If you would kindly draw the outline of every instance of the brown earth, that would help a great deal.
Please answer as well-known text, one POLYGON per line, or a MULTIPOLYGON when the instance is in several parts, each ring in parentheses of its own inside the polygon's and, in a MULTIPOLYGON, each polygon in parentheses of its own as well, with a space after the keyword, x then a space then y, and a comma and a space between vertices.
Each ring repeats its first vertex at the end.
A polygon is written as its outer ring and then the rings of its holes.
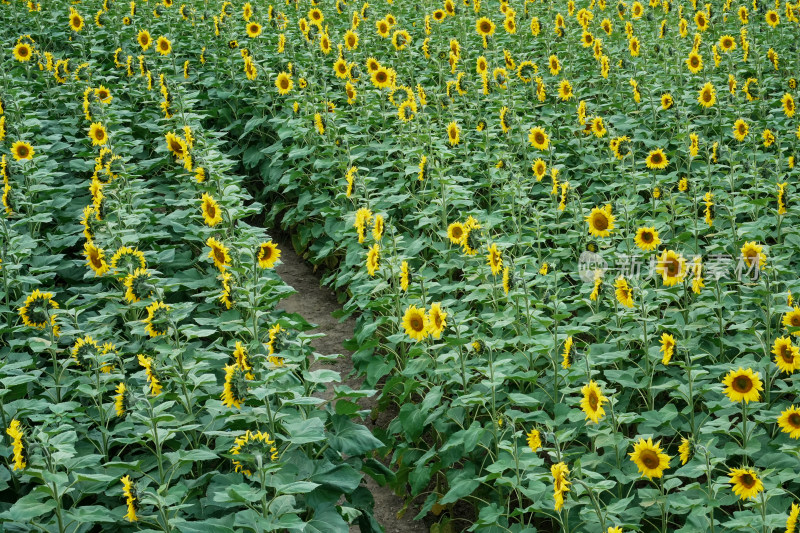
MULTIPOLYGON (((313 364, 312 369, 326 368, 341 373, 342 383, 356 390, 360 388, 362 379, 350 375, 353 371, 351 352, 344 349, 343 342, 353 336, 355 320, 351 318, 340 321, 332 317, 333 312, 341 309, 333 292, 327 288, 321 286, 319 278, 308 264, 297 255, 289 242, 285 241, 279 244, 281 252, 281 261, 275 269, 285 283, 294 288, 297 293, 281 301, 277 308, 293 313, 298 313, 311 323, 318 326, 309 333, 324 333, 324 337, 313 339, 311 344, 315 351, 322 355, 341 354, 335 361, 320 361, 313 364)), ((385 529, 387 533, 428 533, 428 528, 421 522, 416 522, 412 519, 419 511, 415 508, 409 508, 402 518, 398 518, 397 514, 403 507, 403 499, 399 497, 388 486, 380 487, 370 476, 365 476, 365 485, 375 499, 374 515, 376 519, 385 529)), ((375 398, 367 398, 358 403, 365 409, 372 409, 375 405, 375 398)), ((334 394, 331 386, 322 398, 330 399, 334 394)), ((351 533, 360 531, 359 526, 350 526, 351 533)), ((364 423, 369 427, 371 423, 364 423)))

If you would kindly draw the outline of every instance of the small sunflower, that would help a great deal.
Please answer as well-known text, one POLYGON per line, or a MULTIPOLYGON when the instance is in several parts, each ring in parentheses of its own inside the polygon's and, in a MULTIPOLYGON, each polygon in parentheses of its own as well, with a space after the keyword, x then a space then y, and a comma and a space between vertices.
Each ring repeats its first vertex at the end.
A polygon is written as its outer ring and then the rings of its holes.
POLYGON ((201 200, 201 210, 205 224, 211 227, 213 227, 223 220, 221 211, 218 204, 214 198, 207 193, 203 193, 201 200))
POLYGON ((698 96, 698 101, 700 105, 706 108, 712 107, 716 102, 716 92, 714 86, 708 81, 701 89, 698 96))
POLYGON ((448 138, 450 146, 455 146, 459 144, 460 140, 460 130, 456 122, 453 121, 448 124, 447 129, 448 138))
MULTIPOLYGON (((796 329, 800 328, 800 307, 794 306, 793 309, 785 314, 782 320, 782 324, 787 328, 791 328, 796 329)), ((800 336, 800 331, 793 331, 792 334, 796 336, 800 336)))
POLYGON ((108 137, 107 132, 105 128, 101 123, 97 122, 98 123, 92 123, 89 129, 88 135, 92 142, 92 146, 98 146, 105 145, 108 141, 108 137))
POLYGON ((109 270, 109 266, 105 260, 105 255, 102 249, 97 247, 91 242, 86 242, 84 246, 84 254, 86 258, 87 264, 95 273, 96 276, 100 276, 104 274, 109 270))
POLYGON ((262 34, 262 27, 259 23, 255 22, 249 22, 246 26, 246 31, 249 38, 255 38, 262 34))
POLYGON ((547 150, 549 146, 549 138, 546 132, 540 127, 535 127, 530 129, 529 134, 529 141, 532 146, 540 150, 547 150))
POLYGON ((213 260, 215 266, 223 272, 231 263, 231 260, 228 249, 224 244, 213 237, 209 237, 206 242, 206 244, 210 249, 208 257, 213 260))
POLYGON ((15 59, 20 62, 28 62, 31 58, 33 54, 33 50, 31 46, 26 43, 21 42, 16 44, 13 50, 13 54, 15 59))
POLYGON ((284 72, 278 73, 275 83, 275 85, 280 95, 284 95, 288 94, 291 90, 293 86, 293 81, 290 74, 284 72))
POLYGON ((467 235, 467 231, 464 225, 460 222, 454 222, 449 225, 447 229, 448 237, 451 243, 460 246, 463 244, 465 239, 467 235))
POLYGON ((775 362, 781 372, 790 374, 799 369, 800 369, 800 347, 794 346, 790 337, 780 337, 774 341, 772 352, 775 356, 775 362))
POLYGON ((663 110, 669 110, 673 105, 674 101, 672 95, 668 93, 666 93, 661 96, 661 105, 663 110))
POLYGON ((156 49, 162 56, 166 56, 170 54, 172 50, 172 46, 170 40, 164 36, 160 36, 157 40, 156 45, 156 49))
POLYGON ((674 353, 675 348, 676 344, 675 339, 673 335, 667 333, 663 333, 660 339, 661 346, 660 351, 663 353, 662 358, 662 364, 668 365, 674 353))
POLYGON ((735 121, 733 128, 733 134, 735 139, 740 142, 744 140, 748 134, 749 130, 749 126, 744 120, 740 118, 735 121))
POLYGON ((441 309, 441 303, 432 303, 428 314, 429 334, 435 339, 439 339, 447 324, 446 323, 447 312, 441 309))
POLYGON ((743 259, 747 266, 751 268, 757 263, 756 269, 759 270, 766 265, 766 254, 763 253, 763 246, 760 245, 753 241, 751 242, 745 242, 740 251, 743 259))
POLYGON ((684 257, 680 254, 672 250, 664 250, 659 259, 656 270, 661 275, 664 286, 669 287, 674 286, 675 284, 683 282, 688 273, 687 263, 684 257))
POLYGON ((17 141, 12 144, 11 152, 15 160, 19 161, 22 160, 31 160, 35 152, 34 148, 29 143, 22 141, 17 141))

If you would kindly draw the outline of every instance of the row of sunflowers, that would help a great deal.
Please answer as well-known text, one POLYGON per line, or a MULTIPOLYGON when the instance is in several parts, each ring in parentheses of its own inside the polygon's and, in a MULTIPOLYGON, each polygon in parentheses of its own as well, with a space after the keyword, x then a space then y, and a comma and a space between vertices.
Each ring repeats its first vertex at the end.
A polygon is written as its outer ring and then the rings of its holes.
MULTIPOLYGON (((282 252, 257 224, 263 207, 246 188, 239 153, 208 100, 209 91, 239 93, 243 84, 222 71, 221 47, 199 58, 203 3, 179 8, 170 2, 59 1, 40 3, 13 1, 0 4, 0 174, 4 180, 0 220, 0 421, 3 431, 0 477, 0 520, 9 530, 74 532, 104 529, 166 531, 347 531, 350 523, 362 523, 362 531, 380 530, 372 515, 373 497, 362 485, 365 471, 384 468, 367 454, 383 444, 320 394, 341 378, 336 371, 314 368, 309 325, 301 316, 277 311, 278 302, 293 292, 273 270, 282 252), (197 45, 191 61, 175 61, 197 45)), ((344 389, 337 397, 361 395, 344 389)))

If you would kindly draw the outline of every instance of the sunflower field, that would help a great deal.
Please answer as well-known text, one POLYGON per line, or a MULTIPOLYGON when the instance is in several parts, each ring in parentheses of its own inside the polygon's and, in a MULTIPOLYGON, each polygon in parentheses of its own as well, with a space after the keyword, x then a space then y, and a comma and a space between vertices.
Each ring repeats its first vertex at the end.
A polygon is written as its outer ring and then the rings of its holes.
POLYGON ((285 0, 281 2, 198 0, 0 0, 0 76, 0 385, 0 527, 10 531, 381 532, 367 478, 397 493, 406 512, 434 532, 795 531, 800 507, 800 302, 800 209, 793 199, 797 178, 800 3, 777 0, 421 0, 285 0), (361 390, 342 385, 340 373, 311 366, 323 357, 312 349, 312 323, 277 306, 294 291, 274 271, 282 250, 269 235, 280 232, 319 271, 357 327, 345 346, 361 390))

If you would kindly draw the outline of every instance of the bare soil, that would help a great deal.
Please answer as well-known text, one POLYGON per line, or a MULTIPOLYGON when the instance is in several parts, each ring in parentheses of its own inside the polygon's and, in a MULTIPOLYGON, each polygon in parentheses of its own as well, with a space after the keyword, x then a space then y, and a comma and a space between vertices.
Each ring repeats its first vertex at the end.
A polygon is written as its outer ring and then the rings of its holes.
MULTIPOLYGON (((321 286, 320 280, 311 267, 296 254, 287 239, 279 244, 281 252, 281 261, 277 266, 276 270, 285 283, 294 288, 297 293, 283 300, 278 307, 288 312, 300 314, 309 322, 318 326, 310 333, 325 333, 324 337, 313 339, 312 344, 315 351, 321 355, 342 354, 334 361, 319 361, 312 364, 313 369, 327 368, 339 372, 342 377, 342 383, 357 391, 361 387, 362 380, 352 375, 353 369, 350 352, 344 349, 343 342, 353 336, 355 321, 351 318, 340 321, 332 317, 333 312, 341 309, 333 292, 327 288, 321 286)), ((376 519, 385 529, 387 533, 427 533, 428 529, 422 522, 412 520, 419 510, 412 506, 400 519, 396 516, 403 507, 403 498, 399 497, 388 486, 380 487, 370 476, 365 476, 365 484, 375 499, 374 515, 376 519)), ((375 406, 375 398, 368 398, 359 402, 362 408, 372 410, 375 406)), ((328 399, 333 398, 332 386, 322 397, 328 399)), ((351 526, 351 533, 360 531, 359 526, 351 526)), ((367 427, 371 426, 370 416, 364 423, 367 427)))

